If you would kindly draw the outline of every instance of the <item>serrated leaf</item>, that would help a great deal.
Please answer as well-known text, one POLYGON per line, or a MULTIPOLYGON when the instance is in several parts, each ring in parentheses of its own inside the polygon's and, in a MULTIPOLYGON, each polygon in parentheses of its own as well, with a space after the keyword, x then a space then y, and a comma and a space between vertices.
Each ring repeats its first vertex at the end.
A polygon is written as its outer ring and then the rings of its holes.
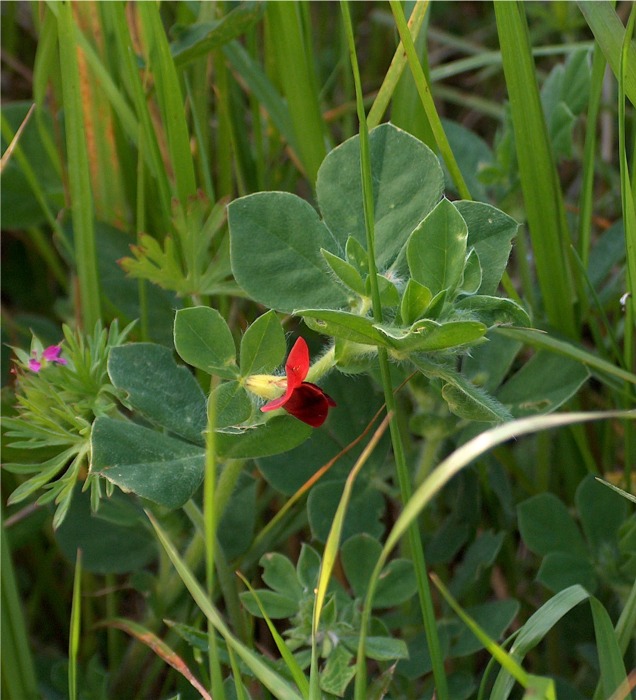
POLYGON ((209 307, 200 306, 178 310, 175 317, 174 332, 174 341, 176 350, 184 361, 191 365, 208 373, 229 379, 235 379, 239 373, 236 364, 236 350, 231 332, 227 324, 219 312, 209 307))

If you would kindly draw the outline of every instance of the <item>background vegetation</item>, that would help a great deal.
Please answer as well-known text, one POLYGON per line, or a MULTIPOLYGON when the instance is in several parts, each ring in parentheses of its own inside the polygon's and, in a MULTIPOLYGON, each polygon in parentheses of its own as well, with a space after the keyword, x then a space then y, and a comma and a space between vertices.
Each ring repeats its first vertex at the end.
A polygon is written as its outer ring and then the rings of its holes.
MULTIPOLYGON (((491 697, 626 698, 636 684, 636 523, 630 498, 636 461, 636 431, 625 412, 634 408, 636 247, 634 116, 636 69, 632 5, 601 2, 353 2, 2 3, 2 230, 3 531, 2 550, 2 689, 9 698, 330 697, 452 698, 491 697), (369 305, 353 320, 318 312, 296 315, 284 287, 306 273, 280 248, 276 270, 256 274, 240 206, 227 204, 255 192, 291 192, 323 211, 326 199, 345 214, 355 206, 345 194, 344 167, 353 163, 363 191, 390 191, 392 180, 364 169, 366 131, 389 121, 430 148, 425 172, 418 172, 420 145, 384 127, 370 134, 372 161, 381 133, 395 139, 395 189, 418 194, 435 176, 452 204, 436 208, 435 231, 464 219, 469 223, 456 278, 435 308, 422 277, 407 291, 388 273, 392 230, 369 259, 373 236, 360 209, 361 243, 330 259, 326 285, 343 279, 369 305), (282 374, 286 336, 306 336, 315 360, 335 336, 338 367, 323 384, 339 405, 315 432, 289 416, 266 424, 242 387, 257 368, 282 374), (427 317, 464 324, 452 340, 431 348, 376 329, 386 311, 405 326, 427 317), (142 448, 173 456, 156 482, 108 473, 120 445, 122 462, 142 448), (36 374, 28 361, 61 341, 67 366, 51 363, 36 374), (475 234, 489 217, 499 217, 498 249, 479 248, 475 234), (222 431, 245 421, 272 429, 247 443, 222 431), (461 299, 486 288, 507 304, 467 309, 461 299), (343 143, 358 143, 363 163, 327 155, 343 143), (204 353, 189 333, 198 324, 214 331, 204 353), (220 429, 198 445, 197 422, 220 429), (384 402, 392 411, 391 428, 378 424, 384 402), (487 331, 488 343, 471 347, 487 331)), ((276 215, 291 201, 277 194, 276 215)), ((408 259, 423 252, 414 237, 408 259)))

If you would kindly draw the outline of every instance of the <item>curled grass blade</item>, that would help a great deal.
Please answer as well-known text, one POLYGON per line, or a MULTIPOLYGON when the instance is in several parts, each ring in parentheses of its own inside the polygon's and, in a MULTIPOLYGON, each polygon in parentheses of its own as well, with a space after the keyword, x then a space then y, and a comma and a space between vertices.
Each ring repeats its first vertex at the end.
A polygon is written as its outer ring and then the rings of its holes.
POLYGON ((441 462, 438 466, 415 491, 393 526, 370 578, 363 610, 357 661, 359 667, 364 663, 366 638, 372 607, 372 603, 380 574, 386 563, 390 554, 428 504, 451 479, 475 459, 491 449, 511 439, 516 439, 524 435, 573 424, 598 420, 617 419, 636 420, 636 410, 628 411, 595 412, 589 413, 568 413, 529 417, 505 423, 482 433, 460 447, 441 462))

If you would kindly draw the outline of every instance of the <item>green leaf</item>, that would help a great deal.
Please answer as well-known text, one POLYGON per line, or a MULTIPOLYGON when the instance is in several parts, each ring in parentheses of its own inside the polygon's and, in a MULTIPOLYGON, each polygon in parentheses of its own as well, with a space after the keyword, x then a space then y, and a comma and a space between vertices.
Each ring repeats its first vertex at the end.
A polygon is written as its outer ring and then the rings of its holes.
POLYGON ((417 583, 412 561, 405 559, 394 559, 385 567, 380 575, 373 601, 373 608, 387 608, 399 605, 410 599, 417 592, 417 583))
POLYGON ((262 2, 247 1, 239 4, 218 20, 210 22, 197 22, 177 32, 175 40, 170 45, 171 53, 178 68, 182 68, 199 58, 207 56, 214 50, 219 48, 244 33, 254 24, 262 18, 265 9, 262 2))
POLYGON ((589 474, 579 485, 576 491, 575 500, 584 534, 598 561, 602 564, 609 551, 617 551, 620 530, 627 518, 629 511, 627 501, 618 494, 607 488, 596 480, 593 476, 589 474))
POLYGON ((233 426, 237 426, 247 420, 251 416, 253 407, 249 397, 245 389, 237 381, 230 381, 220 385, 214 390, 210 396, 209 401, 215 400, 216 417, 215 415, 215 428, 221 429, 233 426))
POLYGON ((429 288, 434 295, 445 289, 453 293, 461 279, 465 263, 468 229, 462 216, 449 200, 443 199, 412 233, 407 243, 407 259, 412 278, 429 288))
POLYGON ((91 471, 102 476, 126 492, 131 492, 171 509, 181 507, 195 492, 203 479, 204 449, 197 446, 130 422, 126 420, 115 420, 101 415, 94 422, 91 437, 92 460, 91 471))
POLYGON ((544 556, 552 552, 565 552, 584 559, 587 555, 587 550, 583 539, 579 530, 564 504, 554 495, 550 493, 542 493, 527 499, 518 506, 518 517, 520 533, 526 545, 534 552, 539 555, 544 556))
POLYGON ((474 295, 457 300, 454 304, 455 309, 472 312, 476 317, 490 328, 495 325, 508 324, 528 327, 531 323, 530 318, 525 310, 513 300, 507 298, 481 295, 474 295))
POLYGON ((422 317, 428 308, 433 297, 431 290, 410 277, 408 281, 402 297, 400 313, 403 324, 410 325, 422 317))
POLYGON ((206 427, 205 396, 190 371, 185 366, 177 366, 174 360, 172 351, 166 347, 149 343, 135 343, 111 348, 108 359, 108 372, 114 386, 126 392, 126 402, 156 425, 197 444, 203 444, 202 434, 206 427))
POLYGON ((346 257, 347 261, 355 267, 363 277, 369 274, 368 257, 367 252, 363 245, 354 236, 348 236, 345 247, 346 257))
MULTIPOLYGON (((517 600, 510 599, 489 602, 466 608, 465 611, 481 629, 493 639, 499 639, 515 618, 520 606, 517 600)), ((455 658, 471 655, 484 647, 483 643, 477 638, 469 627, 462 626, 461 631, 456 640, 451 644, 450 657, 455 658)))
MULTIPOLYGON (((298 613, 298 601, 286 595, 266 589, 257 589, 254 592, 258 597, 267 615, 272 619, 289 619, 298 613)), ((244 591, 239 594, 241 602, 251 616, 259 618, 263 618, 261 611, 251 591, 244 591)))
MULTIPOLYGON (((368 483, 359 482, 354 486, 352 496, 345 516, 342 534, 342 541, 358 533, 367 533, 374 537, 380 537, 383 531, 383 526, 380 521, 385 508, 384 502, 380 493, 368 483)), ((313 537, 322 542, 326 541, 331 529, 334 517, 343 492, 344 485, 340 482, 320 482, 310 490, 307 506, 309 521, 313 537)))
POLYGON ((255 320, 247 329, 241 341, 240 350, 240 368, 241 376, 245 377, 254 374, 269 374, 279 366, 285 358, 286 346, 285 334, 275 311, 268 311, 255 320))
POLYGON ((566 551, 554 551, 547 554, 544 558, 537 574, 537 580, 551 590, 557 592, 577 584, 582 586, 592 594, 597 589, 597 577, 592 562, 586 557, 566 551))
POLYGON ((250 459, 278 454, 292 449, 306 440, 311 434, 312 430, 310 426, 290 416, 273 416, 263 424, 232 430, 221 430, 216 432, 216 442, 217 452, 220 457, 238 459, 250 459))
POLYGON ((143 512, 135 502, 117 491, 108 499, 103 499, 96 513, 91 512, 90 493, 76 489, 69 509, 63 522, 55 532, 55 538, 61 550, 70 562, 75 560, 78 548, 82 550, 82 566, 84 570, 99 574, 121 574, 140 570, 156 558, 158 553, 155 540, 151 533, 145 526, 143 512))
MULTIPOLYGON (((436 157, 430 149, 414 137, 390 124, 383 124, 372 130, 369 135, 375 216, 375 236, 377 264, 380 269, 388 267, 395 258, 414 228, 432 209, 443 193, 443 173, 436 157)), ((354 136, 329 153, 319 169, 316 185, 317 198, 325 223, 343 246, 351 234, 363 245, 366 240, 361 184, 359 136, 354 136)), ((304 304, 308 307, 319 304, 304 304)))
MULTIPOLYGON (((593 618, 596 641, 596 646, 598 650, 600 671, 600 686, 604 697, 614 697, 613 694, 622 695, 618 691, 619 686, 628 682, 625 666, 623 661, 623 657, 611 619, 601 602, 595 598, 591 598, 590 602, 593 618)), ((624 697, 629 697, 626 689, 624 697)))
POLYGON ((309 328, 324 335, 342 338, 366 345, 389 345, 387 339, 376 327, 371 318, 344 311, 335 311, 323 309, 302 309, 294 311, 296 315, 301 316, 309 328))
POLYGON ((361 533, 346 540, 343 544, 341 550, 341 560, 346 577, 356 597, 362 599, 366 595, 369 579, 382 550, 381 544, 367 533, 361 533))
POLYGON ((424 355, 412 355, 410 358, 413 363, 417 367, 427 376, 441 379, 446 385, 443 391, 448 397, 450 411, 457 411, 457 415, 471 419, 474 416, 481 415, 480 421, 501 422, 511 419, 511 415, 505 406, 482 389, 474 385, 462 375, 448 367, 433 362, 424 355))
POLYGON ((331 651, 328 657, 325 665, 320 674, 320 689, 328 696, 344 697, 347 686, 355 675, 356 671, 355 666, 350 663, 353 658, 353 648, 350 652, 344 644, 340 644, 331 651))
POLYGON ((360 296, 367 296, 367 291, 363 280, 358 269, 348 262, 324 249, 321 249, 321 253, 329 266, 334 273, 342 282, 346 286, 351 290, 360 296))
POLYGON ((174 328, 174 338, 175 348, 183 360, 189 364, 210 374, 217 375, 224 378, 233 379, 239 375, 236 365, 236 351, 231 332, 227 324, 219 312, 209 307, 201 306, 179 310, 176 314, 174 328))
POLYGON ((515 417, 553 412, 557 409, 577 392, 590 375, 587 368, 580 363, 546 351, 540 351, 534 356, 495 393, 498 400, 509 407, 515 417))
POLYGON ((320 220, 317 213, 307 202, 292 194, 281 192, 262 192, 237 199, 228 206, 228 219, 230 231, 232 268, 237 282, 252 298, 270 308, 289 313, 297 307, 338 309, 347 305, 347 296, 339 283, 334 280, 320 251, 324 249, 338 254, 340 247, 330 232, 320 220))
POLYGON ((491 205, 479 202, 465 201, 456 201, 454 205, 465 221, 468 228, 468 247, 474 247, 479 259, 482 271, 482 281, 478 291, 482 294, 489 295, 495 294, 506 267, 512 246, 511 241, 516 235, 519 225, 516 221, 503 212, 491 205))
MULTIPOLYGON (((371 636, 366 638, 365 651, 368 657, 379 661, 386 660, 391 660, 408 658, 408 649, 404 641, 387 637, 371 636)), ((348 639, 344 639, 343 643, 347 644, 348 639)), ((357 649, 354 645, 353 649, 357 649)))
POLYGON ((383 325, 374 326, 389 340, 385 340, 385 344, 389 344, 399 352, 431 352, 443 350, 473 343, 483 337, 487 330, 485 325, 477 321, 450 321, 442 323, 428 319, 424 319, 414 323, 409 329, 383 325))
POLYGON ((459 291, 460 293, 470 295, 476 294, 482 283, 482 270, 478 255, 475 248, 471 248, 466 259, 462 280, 459 291))
POLYGON ((262 579, 271 589, 286 596, 300 601, 303 596, 303 588, 298 579, 295 567, 289 559, 280 553, 273 552, 264 555, 259 562, 263 568, 262 579))

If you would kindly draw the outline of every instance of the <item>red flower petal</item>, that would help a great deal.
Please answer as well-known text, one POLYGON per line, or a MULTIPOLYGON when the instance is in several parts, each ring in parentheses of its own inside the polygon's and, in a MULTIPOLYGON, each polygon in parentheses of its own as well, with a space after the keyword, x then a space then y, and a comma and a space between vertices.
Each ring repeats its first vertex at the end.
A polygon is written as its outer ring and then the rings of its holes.
POLYGON ((291 388, 299 387, 307 375, 310 363, 309 352, 306 342, 302 337, 299 337, 290 352, 285 366, 287 378, 287 392, 291 388))
POLYGON ((303 382, 300 386, 295 389, 283 407, 289 413, 300 420, 316 428, 321 426, 327 418, 329 407, 336 405, 332 398, 327 395, 322 389, 314 384, 306 382, 303 382))

